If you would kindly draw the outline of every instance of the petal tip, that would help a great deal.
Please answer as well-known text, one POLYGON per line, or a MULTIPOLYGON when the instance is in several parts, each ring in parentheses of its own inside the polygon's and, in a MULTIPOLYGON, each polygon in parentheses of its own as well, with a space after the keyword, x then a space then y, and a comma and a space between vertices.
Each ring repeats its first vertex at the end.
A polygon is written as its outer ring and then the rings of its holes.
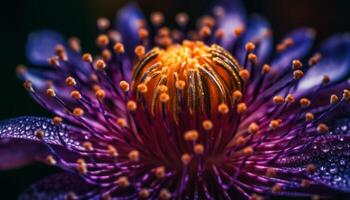
POLYGON ((26 50, 26 54, 27 58, 32 64, 39 65, 47 65, 47 60, 50 56, 54 55, 54 48, 57 44, 61 44, 65 41, 62 35, 52 30, 44 29, 45 30, 41 30, 30 33, 27 40, 26 50))

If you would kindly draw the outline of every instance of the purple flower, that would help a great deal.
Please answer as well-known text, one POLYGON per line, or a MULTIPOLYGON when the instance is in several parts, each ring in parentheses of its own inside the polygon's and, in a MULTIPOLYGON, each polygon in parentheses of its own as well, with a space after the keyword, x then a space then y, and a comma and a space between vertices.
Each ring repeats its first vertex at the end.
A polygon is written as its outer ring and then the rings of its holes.
POLYGON ((315 31, 306 27, 292 31, 274 47, 269 23, 263 17, 256 15, 246 18, 240 3, 235 0, 222 0, 206 15, 198 20, 196 30, 189 30, 187 14, 181 13, 176 16, 177 29, 169 29, 163 25, 164 17, 160 12, 152 13, 149 25, 136 5, 127 5, 118 12, 115 29, 110 27, 109 21, 103 18, 98 21, 98 27, 101 32, 96 41, 101 53, 93 57, 90 53, 82 53, 78 38, 72 38, 67 41, 58 33, 46 30, 30 34, 26 51, 28 59, 35 67, 27 69, 23 65, 18 68, 18 76, 24 80, 24 87, 37 102, 55 115, 52 119, 25 116, 0 122, 0 139, 1 170, 17 167, 36 161, 42 161, 59 167, 65 171, 34 184, 21 195, 21 199, 251 199, 268 199, 275 196, 310 197, 333 197, 350 192, 350 122, 348 118, 350 94, 348 78, 350 74, 350 36, 346 34, 335 35, 323 43, 318 48, 314 48, 315 31))

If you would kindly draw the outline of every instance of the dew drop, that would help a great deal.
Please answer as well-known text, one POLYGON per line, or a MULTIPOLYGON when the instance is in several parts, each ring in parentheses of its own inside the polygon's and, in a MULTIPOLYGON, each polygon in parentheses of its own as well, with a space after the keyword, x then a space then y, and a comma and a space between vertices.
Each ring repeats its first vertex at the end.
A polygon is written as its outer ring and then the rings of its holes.
POLYGON ((328 145, 323 145, 321 148, 322 152, 327 153, 331 150, 330 149, 328 145))
POLYGON ((332 163, 330 167, 330 168, 329 172, 332 174, 337 174, 338 173, 338 169, 336 164, 334 163, 332 163))
POLYGON ((339 161, 340 165, 346 166, 344 165, 346 165, 346 161, 342 159, 339 161))
POLYGON ((341 126, 341 130, 343 131, 347 131, 348 127, 346 125, 342 125, 344 126, 341 126))

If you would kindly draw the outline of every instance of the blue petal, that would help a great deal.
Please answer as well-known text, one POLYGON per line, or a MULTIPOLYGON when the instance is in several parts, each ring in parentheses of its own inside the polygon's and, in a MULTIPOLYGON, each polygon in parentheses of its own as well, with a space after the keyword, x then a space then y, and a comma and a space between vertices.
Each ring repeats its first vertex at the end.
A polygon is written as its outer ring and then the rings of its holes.
POLYGON ((83 179, 77 176, 71 174, 65 173, 59 173, 61 174, 56 174, 48 177, 33 184, 19 197, 19 200, 27 200, 31 199, 42 200, 66 200, 68 193, 72 192, 76 195, 83 195, 92 190, 92 186, 87 184, 83 179))
POLYGON ((139 22, 144 19, 144 17, 141 11, 137 5, 133 3, 127 5, 119 10, 116 17, 117 17, 116 23, 117 30, 121 33, 123 42, 126 47, 126 51, 130 54, 128 55, 133 55, 134 48, 137 46, 140 40, 138 33, 140 26, 139 22))
MULTIPOLYGON (((81 54, 74 51, 70 48, 68 48, 67 43, 64 37, 60 34, 54 31, 50 30, 42 30, 34 32, 29 35, 26 48, 26 52, 27 58, 33 65, 37 65, 47 67, 51 67, 48 63, 49 58, 55 55, 55 49, 56 45, 60 44, 66 46, 66 51, 69 61, 69 65, 65 64, 61 66, 64 70, 68 71, 74 69, 75 73, 79 76, 79 78, 85 81, 90 81, 89 77, 91 73, 91 70, 87 63, 82 61, 81 54)), ((46 72, 42 72, 43 74, 46 72)))
POLYGON ((51 56, 55 55, 55 46, 58 44, 63 44, 65 41, 63 37, 59 33, 49 30, 43 30, 35 32, 34 32, 29 35, 26 48, 26 52, 27 58, 32 64, 37 65, 43 65, 47 66, 48 60, 51 56))
POLYGON ((310 28, 301 28, 295 30, 288 34, 285 38, 291 38, 293 41, 293 45, 281 53, 278 54, 276 58, 272 61, 271 66, 272 67, 279 71, 282 71, 292 66, 291 65, 292 60, 297 59, 303 59, 306 54, 310 51, 314 42, 315 35, 316 35, 314 30, 310 28))
POLYGON ((349 77, 350 73, 350 34, 339 34, 330 38, 323 43, 320 48, 319 53, 321 53, 322 57, 319 63, 311 68, 306 74, 301 81, 298 87, 298 91, 304 91, 315 86, 319 85, 322 81, 324 75, 328 75, 330 78, 330 84, 338 83, 349 77))
POLYGON ((223 38, 222 41, 222 46, 227 49, 230 49, 233 45, 237 38, 233 35, 233 31, 235 28, 242 27, 244 28, 246 17, 244 8, 239 0, 220 0, 215 6, 214 4, 214 8, 218 6, 224 9, 225 13, 225 15, 218 19, 218 28, 222 29, 225 33, 223 38))
MULTIPOLYGON (((53 72, 51 71, 45 70, 39 69, 41 70, 33 69, 27 69, 26 72, 19 74, 18 75, 19 79, 23 81, 29 80, 30 81, 38 88, 43 90, 47 89, 47 80, 52 80, 49 78, 54 78, 56 77, 52 77, 53 72)), ((57 78, 57 75, 56 76, 57 78)))
POLYGON ((248 29, 246 33, 243 38, 239 48, 238 47, 237 58, 239 59, 240 63, 244 63, 245 53, 245 44, 248 42, 253 42, 257 41, 257 47, 255 51, 256 54, 258 58, 258 63, 262 63, 267 59, 271 52, 273 46, 272 43, 272 35, 267 33, 266 31, 270 31, 270 25, 268 21, 263 17, 258 15, 254 15, 249 19, 248 29))

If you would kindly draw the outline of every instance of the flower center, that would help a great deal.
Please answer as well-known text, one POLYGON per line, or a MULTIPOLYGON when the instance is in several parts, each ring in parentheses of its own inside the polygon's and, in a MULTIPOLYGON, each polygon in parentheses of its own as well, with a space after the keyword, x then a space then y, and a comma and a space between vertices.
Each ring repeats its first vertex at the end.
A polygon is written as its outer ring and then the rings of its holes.
POLYGON ((165 110, 172 114, 172 118, 178 122, 178 113, 188 110, 191 115, 196 114, 203 114, 208 117, 223 110, 222 105, 228 106, 234 103, 232 92, 242 89, 242 81, 239 75, 240 68, 238 63, 229 52, 217 45, 206 46, 203 42, 195 41, 185 41, 181 44, 175 44, 170 46, 165 49, 155 48, 148 52, 139 60, 134 68, 132 85, 133 91, 137 100, 143 102, 146 109, 154 116, 165 110))

